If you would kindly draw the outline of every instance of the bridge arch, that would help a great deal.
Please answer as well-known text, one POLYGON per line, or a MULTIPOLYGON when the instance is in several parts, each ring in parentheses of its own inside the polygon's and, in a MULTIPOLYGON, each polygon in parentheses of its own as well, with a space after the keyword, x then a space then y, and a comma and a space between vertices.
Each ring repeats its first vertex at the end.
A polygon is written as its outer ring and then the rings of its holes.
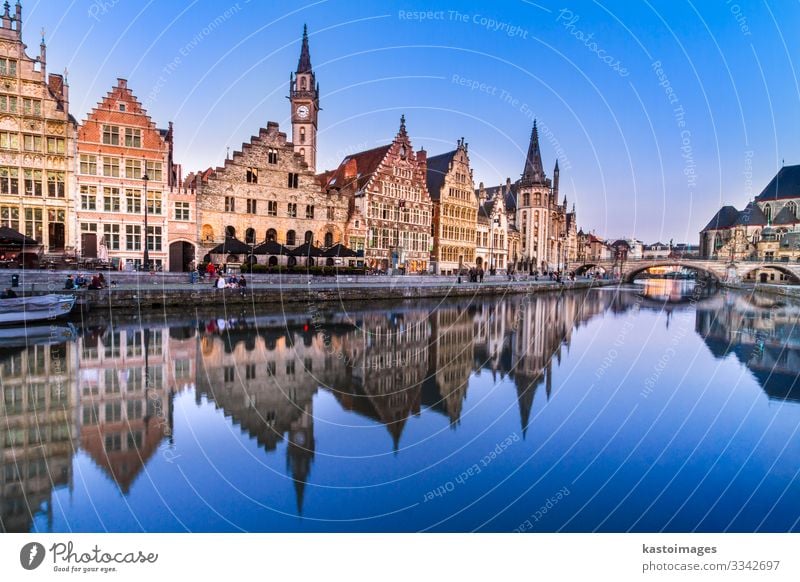
POLYGON ((741 276, 742 280, 751 280, 759 283, 769 283, 774 282, 778 283, 782 282, 773 277, 769 277, 770 273, 763 272, 772 270, 787 276, 789 282, 794 283, 800 283, 800 276, 794 271, 787 266, 776 263, 765 263, 756 265, 745 265, 741 272, 741 276), (752 279, 749 275, 753 275, 752 279), (760 271, 763 273, 758 273, 760 271))
POLYGON ((633 265, 623 265, 621 278, 624 282, 629 283, 633 282, 637 275, 652 268, 663 267, 680 267, 710 276, 714 281, 722 281, 725 277, 725 268, 722 264, 716 269, 710 267, 698 262, 665 259, 661 261, 647 261, 649 262, 633 265))
POLYGON ((604 273, 610 272, 605 265, 598 263, 587 263, 582 265, 581 265, 574 270, 576 276, 581 276, 594 269, 598 269, 604 273))

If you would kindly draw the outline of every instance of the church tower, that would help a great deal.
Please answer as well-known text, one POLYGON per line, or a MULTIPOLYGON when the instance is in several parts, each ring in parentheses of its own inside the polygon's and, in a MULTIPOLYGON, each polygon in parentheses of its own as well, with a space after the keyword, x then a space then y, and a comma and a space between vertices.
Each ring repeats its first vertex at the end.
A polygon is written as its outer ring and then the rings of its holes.
MULTIPOLYGON (((524 262, 528 263, 531 271, 552 268, 554 250, 551 238, 551 221, 553 193, 551 181, 546 177, 542 163, 537 123, 534 119, 522 177, 518 182, 517 197, 517 226, 521 233, 522 254, 524 262)), ((554 177, 558 180, 558 169, 554 177)))
POLYGON ((302 515, 305 490, 315 453, 314 422, 312 404, 310 401, 303 409, 301 417, 290 425, 287 452, 287 467, 294 485, 298 515, 302 515))
POLYGON ((317 138, 319 103, 319 87, 316 82, 311 63, 308 40, 307 27, 304 26, 301 51, 296 72, 290 75, 290 94, 292 126, 292 140, 295 152, 303 156, 311 170, 316 172, 317 138))

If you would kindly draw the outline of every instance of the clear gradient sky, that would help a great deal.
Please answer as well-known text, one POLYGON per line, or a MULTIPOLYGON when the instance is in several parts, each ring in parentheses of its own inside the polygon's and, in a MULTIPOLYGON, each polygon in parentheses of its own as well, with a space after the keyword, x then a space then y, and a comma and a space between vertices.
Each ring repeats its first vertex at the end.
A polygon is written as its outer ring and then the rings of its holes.
POLYGON ((325 0, 298 2, 203 0, 24 0, 23 33, 31 55, 37 55, 41 28, 46 28, 49 72, 68 70, 72 113, 80 121, 120 77, 124 77, 160 127, 175 122, 177 158, 186 171, 222 164, 227 146, 236 149, 270 119, 288 130, 288 73, 296 68, 303 23, 309 26, 312 61, 321 89, 318 171, 333 167, 348 153, 382 144, 393 137, 404 112, 412 142, 432 155, 449 150, 462 135, 468 141, 476 184, 494 185, 521 174, 534 114, 542 125, 542 151, 548 176, 558 154, 562 192, 577 205, 579 225, 607 237, 636 236, 647 241, 697 241, 697 233, 724 202, 740 207, 761 190, 782 163, 800 164, 800 34, 800 1, 672 0, 442 2, 325 0))

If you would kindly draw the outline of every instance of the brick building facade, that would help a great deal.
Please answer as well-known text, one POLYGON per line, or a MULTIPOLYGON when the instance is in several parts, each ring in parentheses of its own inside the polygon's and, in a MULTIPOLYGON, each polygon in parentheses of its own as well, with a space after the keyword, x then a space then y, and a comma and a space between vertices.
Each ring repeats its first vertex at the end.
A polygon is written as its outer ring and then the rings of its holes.
POLYGON ((78 129, 77 152, 77 213, 80 232, 80 251, 83 258, 106 258, 121 268, 142 266, 145 237, 144 214, 147 207, 147 241, 150 266, 159 269, 183 270, 184 265, 168 265, 168 217, 171 213, 169 192, 174 179, 171 161, 172 145, 172 128, 159 130, 128 87, 126 79, 118 79, 116 85, 91 111, 78 129))

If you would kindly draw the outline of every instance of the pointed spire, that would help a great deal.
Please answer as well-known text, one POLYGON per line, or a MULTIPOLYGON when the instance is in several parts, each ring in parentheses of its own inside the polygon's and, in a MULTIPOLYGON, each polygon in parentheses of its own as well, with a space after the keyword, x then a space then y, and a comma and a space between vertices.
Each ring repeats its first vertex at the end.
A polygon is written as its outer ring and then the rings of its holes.
POLYGON ((402 114, 400 120, 400 124, 399 133, 404 136, 407 135, 405 122, 405 118, 404 114, 402 114))
POLYGON ((296 73, 311 73, 312 71, 308 41, 307 25, 304 24, 301 51, 296 73))
POLYGON ((534 184, 540 184, 544 183, 545 177, 541 157, 537 124, 536 120, 534 120, 525 166, 522 178, 522 183, 527 185, 534 184))

